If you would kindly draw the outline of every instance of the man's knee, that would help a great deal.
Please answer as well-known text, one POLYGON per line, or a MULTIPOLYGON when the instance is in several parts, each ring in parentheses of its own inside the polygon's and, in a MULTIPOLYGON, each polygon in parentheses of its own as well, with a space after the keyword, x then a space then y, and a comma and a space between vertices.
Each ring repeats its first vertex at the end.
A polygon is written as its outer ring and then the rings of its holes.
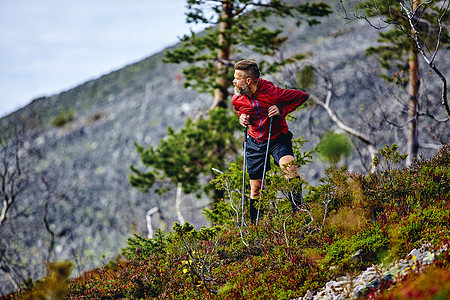
POLYGON ((295 159, 294 157, 290 155, 286 155, 281 158, 279 163, 282 169, 288 178, 293 178, 299 175, 297 173, 297 168, 295 163, 295 159))

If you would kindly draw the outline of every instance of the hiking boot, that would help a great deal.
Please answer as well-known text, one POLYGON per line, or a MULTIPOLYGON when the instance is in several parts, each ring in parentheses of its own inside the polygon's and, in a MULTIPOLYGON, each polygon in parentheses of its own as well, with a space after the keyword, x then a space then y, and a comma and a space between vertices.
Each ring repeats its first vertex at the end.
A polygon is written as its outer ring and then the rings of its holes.
POLYGON ((263 212, 263 210, 261 209, 257 209, 255 206, 255 201, 256 203, 257 199, 250 199, 250 215, 251 223, 254 224, 255 224, 258 217, 258 212, 259 214, 259 219, 261 219, 263 212))
MULTIPOLYGON (((311 210, 307 204, 303 199, 302 192, 302 186, 301 184, 292 190, 289 194, 288 198, 291 203, 292 209, 294 213, 300 210, 303 205, 307 210, 311 210)), ((299 176, 296 177, 288 180, 290 182, 294 180, 300 180, 299 176)))

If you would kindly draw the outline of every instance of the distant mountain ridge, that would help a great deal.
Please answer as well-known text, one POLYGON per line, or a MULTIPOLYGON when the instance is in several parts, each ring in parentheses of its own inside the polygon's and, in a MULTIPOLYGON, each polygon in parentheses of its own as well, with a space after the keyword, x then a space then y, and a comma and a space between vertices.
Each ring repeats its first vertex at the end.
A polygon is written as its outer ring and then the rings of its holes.
MULTIPOLYGON (((177 220, 174 209, 175 190, 162 197, 151 193, 143 194, 129 186, 128 178, 130 165, 140 165, 139 156, 135 151, 134 142, 144 146, 157 145, 159 140, 165 137, 168 125, 177 130, 183 126, 186 119, 207 111, 212 101, 212 97, 183 87, 182 65, 164 64, 162 60, 165 50, 145 59, 59 94, 37 99, 22 109, 0 119, 0 130, 26 121, 34 128, 22 150, 28 154, 24 160, 33 172, 29 188, 21 196, 18 205, 29 208, 28 215, 15 221, 15 227, 8 230, 21 232, 9 237, 20 253, 21 263, 30 266, 29 275, 36 279, 45 272, 40 263, 49 243, 49 235, 42 224, 44 209, 45 190, 40 178, 45 177, 54 191, 50 196, 48 214, 50 224, 56 235, 54 259, 70 259, 76 261, 79 272, 90 269, 115 257, 126 244, 126 238, 134 233, 146 235, 147 231, 145 213, 159 202, 163 215, 158 217, 170 224, 177 220), (53 127, 49 125, 56 116, 70 110, 74 111, 74 120, 61 127, 53 127)), ((362 121, 348 107, 368 107, 376 82, 365 80, 366 72, 376 73, 380 71, 374 58, 366 57, 364 53, 367 47, 374 44, 378 33, 362 21, 349 24, 341 29, 335 25, 342 22, 335 16, 323 20, 323 24, 313 27, 294 27, 294 21, 284 20, 289 41, 284 51, 288 54, 299 53, 308 53, 307 61, 321 67, 334 75, 337 98, 343 101, 335 103, 335 108, 342 118, 367 129, 362 121)), ((294 114, 299 118, 290 125, 293 132, 298 136, 303 136, 310 141, 304 148, 313 149, 319 140, 318 128, 324 131, 334 126, 325 113, 318 108, 310 108, 294 114)), ((207 203, 206 198, 197 202, 194 197, 183 195, 183 213, 185 218, 197 227, 207 224, 200 211, 207 203)), ((302 170, 307 180, 316 180, 326 166, 321 162, 302 170)), ((286 82, 286 73, 266 77, 281 86, 286 82)), ((356 170, 360 163, 356 155, 346 163, 356 170)), ((9 283, 0 272, 0 285, 9 283)))

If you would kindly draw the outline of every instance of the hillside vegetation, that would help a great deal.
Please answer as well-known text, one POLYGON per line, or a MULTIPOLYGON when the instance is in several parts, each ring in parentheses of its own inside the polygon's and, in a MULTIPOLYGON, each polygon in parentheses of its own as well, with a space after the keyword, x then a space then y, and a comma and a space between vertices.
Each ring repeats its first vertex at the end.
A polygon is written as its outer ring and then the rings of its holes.
MULTIPOLYGON (((147 194, 129 185, 130 165, 144 168, 134 143, 144 147, 157 146, 168 134, 168 128, 176 133, 190 120, 207 115, 212 101, 211 95, 184 88, 183 64, 163 64, 163 57, 167 49, 147 58, 61 93, 36 99, 24 108, 0 119, 0 173, 8 180, 15 200, 0 230, 0 295, 8 294, 22 283, 32 283, 52 272, 57 275, 59 266, 49 265, 52 261, 73 261, 72 276, 76 277, 111 261, 110 267, 91 272, 94 279, 103 273, 124 283, 128 275, 118 272, 126 264, 131 277, 141 267, 143 255, 131 256, 133 244, 142 242, 147 254, 161 262, 161 278, 156 279, 157 269, 149 269, 151 282, 130 288, 130 295, 138 295, 140 288, 149 289, 161 298, 185 287, 176 285, 186 279, 196 285, 192 293, 232 295, 241 285, 239 278, 229 279, 239 275, 238 269, 253 268, 247 258, 262 259, 283 253, 279 262, 264 262, 280 274, 280 282, 301 265, 316 266, 324 277, 312 285, 304 284, 306 273, 294 280, 292 292, 286 291, 284 295, 300 295, 305 288, 317 289, 329 275, 329 265, 337 263, 327 254, 331 251, 344 260, 344 253, 328 247, 329 243, 354 235, 362 228, 388 228, 389 223, 378 222, 383 210, 393 214, 392 224, 401 223, 406 217, 401 210, 415 218, 426 196, 418 199, 408 194, 424 183, 410 181, 391 188, 392 179, 366 174, 370 167, 365 145, 356 139, 351 139, 351 154, 335 165, 347 164, 347 168, 338 172, 324 172, 329 165, 315 158, 300 169, 309 191, 305 196, 312 210, 292 217, 285 209, 282 195, 286 185, 273 174, 271 194, 267 194, 267 217, 258 228, 243 228, 242 235, 235 225, 236 212, 227 205, 238 202, 241 182, 238 162, 229 162, 232 168, 219 184, 228 194, 220 215, 207 211, 202 214, 210 199, 195 196, 203 191, 181 196, 181 216, 194 227, 189 234, 213 223, 222 226, 214 229, 208 241, 216 243, 202 250, 203 259, 207 253, 213 253, 209 271, 214 281, 203 279, 207 284, 198 284, 195 273, 182 271, 196 267, 181 268, 188 252, 175 247, 182 241, 175 231, 169 232, 175 222, 180 219, 175 209, 176 187, 167 180, 158 181, 147 194), (161 251, 150 250, 157 241, 138 238, 126 241, 133 234, 143 237, 149 233, 146 213, 156 208, 159 212, 151 218, 152 228, 160 228, 161 251), (128 245, 129 249, 118 265, 113 259, 128 245), (347 180, 363 186, 362 191, 348 188, 347 180), (317 251, 303 246, 310 239, 317 251), (357 225, 341 219, 358 221, 357 225), (220 274, 222 266, 228 275, 220 274), (376 179, 384 186, 376 186, 376 179), (169 191, 161 196, 158 191, 169 191)), ((384 71, 375 57, 364 55, 368 47, 377 45, 378 32, 363 21, 348 22, 339 15, 339 1, 327 0, 335 12, 316 26, 297 25, 297 20, 289 18, 267 20, 267 27, 273 22, 282 23, 288 39, 276 59, 300 53, 304 54, 305 59, 274 74, 263 74, 263 78, 274 81, 277 86, 299 88, 324 101, 331 92, 331 108, 343 122, 371 136, 377 149, 397 142, 400 154, 405 152, 407 119, 405 107, 408 97, 407 88, 388 83, 379 77, 384 71)), ((450 142, 448 121, 436 121, 444 118, 439 102, 440 86, 437 78, 422 62, 421 87, 422 113, 418 128, 421 144, 435 149, 419 148, 427 160, 438 151, 436 147, 450 142)), ((328 131, 341 133, 324 109, 310 100, 289 119, 289 127, 297 138, 304 137, 303 151, 313 151, 328 131)), ((448 77, 450 66, 448 50, 444 48, 437 54, 437 61, 448 77)), ((244 58, 260 59, 247 50, 233 52, 232 61, 244 58)), ((448 177, 445 177, 440 200, 446 205, 448 194, 448 177)), ((106 282, 92 281, 93 295, 107 286, 106 282)), ((71 283, 71 294, 86 292, 87 287, 71 283)), ((447 164, 436 164, 438 172, 446 170, 447 164)), ((255 279, 266 275, 255 269, 255 279)), ((64 264, 62 274, 68 274, 68 265, 64 264)), ((437 182, 428 189, 437 192, 437 182)), ((144 280, 139 275, 128 282, 144 280)), ((212 178, 205 176, 200 179, 206 183, 212 178)), ((242 138, 242 132, 234 132, 234 136, 242 138)), ((195 239, 199 246, 208 242, 195 239)))
MULTIPOLYGON (((389 276, 380 289, 364 289, 359 292, 360 297, 372 296, 410 300, 413 294, 418 299, 446 299, 450 294, 450 254, 448 250, 450 238, 450 146, 443 146, 432 159, 422 159, 409 168, 396 168, 405 157, 398 153, 394 145, 382 149, 376 161, 377 171, 368 175, 349 172, 344 168, 338 169, 330 168, 318 186, 308 186, 306 197, 308 208, 293 216, 284 199, 267 197, 266 201, 277 203, 277 209, 271 208, 259 224, 240 227, 233 220, 230 198, 225 200, 222 212, 229 211, 218 218, 218 225, 196 229, 188 223, 174 225, 173 230, 166 233, 159 230, 154 238, 148 239, 137 235, 129 239, 121 257, 105 266, 85 273, 80 277, 70 280, 66 288, 67 298, 74 299, 96 298, 135 299, 291 299, 304 296, 308 291, 316 292, 328 281, 344 275, 354 279, 366 267, 376 266, 380 279, 387 269, 416 249, 431 251, 435 257, 432 265, 426 266, 412 263, 411 267, 389 276)), ((239 171, 233 167, 218 180, 233 186, 239 183, 239 171)), ((274 173, 269 179, 273 187, 279 176, 274 173)), ((280 192, 287 186, 281 185, 277 188, 280 192)), ((352 291, 348 291, 346 297, 352 297, 352 291)), ((415 256, 407 258, 415 262, 415 256)))

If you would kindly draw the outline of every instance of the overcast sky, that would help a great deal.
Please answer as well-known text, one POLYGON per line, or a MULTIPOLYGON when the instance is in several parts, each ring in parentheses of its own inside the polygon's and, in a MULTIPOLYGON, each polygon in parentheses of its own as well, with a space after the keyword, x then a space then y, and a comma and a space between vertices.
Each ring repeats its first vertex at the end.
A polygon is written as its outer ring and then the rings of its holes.
MULTIPOLYGON (((186 0, 0 0, 0 117, 5 115, 25 105, 35 98, 56 94, 140 60, 160 51, 178 42, 178 38, 190 32, 191 25, 185 23, 186 0)), ((193 27, 193 31, 198 31, 201 27, 193 27)))

